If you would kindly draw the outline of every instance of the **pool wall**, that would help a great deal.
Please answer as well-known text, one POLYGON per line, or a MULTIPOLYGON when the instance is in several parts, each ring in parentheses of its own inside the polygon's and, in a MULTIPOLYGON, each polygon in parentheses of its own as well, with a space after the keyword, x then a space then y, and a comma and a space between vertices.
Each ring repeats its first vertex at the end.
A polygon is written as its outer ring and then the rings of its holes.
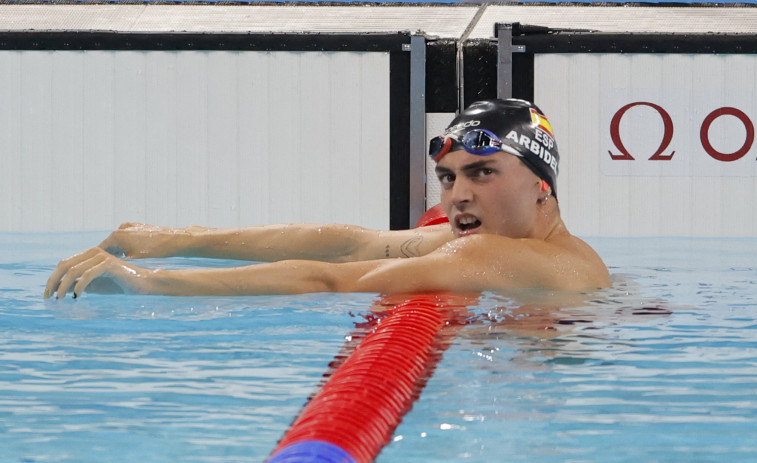
POLYGON ((686 6, 405 4, 281 5, 245 4, 25 3, 0 6, 0 231, 71 231, 111 229, 126 220, 171 225, 237 226, 294 221, 351 223, 376 228, 406 228, 439 199, 439 189, 425 155, 425 140, 439 133, 458 109, 478 99, 511 96, 535 100, 551 120, 562 157, 558 187, 561 209, 572 232, 584 236, 756 236, 757 150, 753 143, 757 112, 757 9, 753 6, 686 6))

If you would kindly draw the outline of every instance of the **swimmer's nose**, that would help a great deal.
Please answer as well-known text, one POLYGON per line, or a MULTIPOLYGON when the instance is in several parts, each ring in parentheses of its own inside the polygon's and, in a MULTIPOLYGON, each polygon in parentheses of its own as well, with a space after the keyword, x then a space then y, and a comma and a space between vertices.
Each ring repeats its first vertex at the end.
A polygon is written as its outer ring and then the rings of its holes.
POLYGON ((450 196, 449 199, 454 206, 460 210, 466 208, 464 207, 473 200, 473 192, 471 188, 470 182, 463 178, 463 179, 457 178, 449 192, 450 196))

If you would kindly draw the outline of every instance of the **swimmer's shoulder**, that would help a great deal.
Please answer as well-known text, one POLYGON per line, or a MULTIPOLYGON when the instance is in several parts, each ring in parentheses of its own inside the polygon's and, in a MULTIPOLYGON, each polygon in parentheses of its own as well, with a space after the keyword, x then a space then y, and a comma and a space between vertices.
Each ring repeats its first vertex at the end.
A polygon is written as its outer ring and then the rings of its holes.
POLYGON ((518 274, 515 278, 522 280, 520 286, 540 286, 566 290, 606 287, 610 285, 609 274, 605 265, 601 258, 592 247, 582 240, 566 232, 547 240, 528 238, 517 239, 491 234, 473 235, 453 240, 446 244, 445 248, 456 252, 463 251, 483 266, 490 267, 504 275, 518 274))
POLYGON ((611 285, 609 276, 609 272, 601 256, 587 243, 583 240, 573 235, 567 234, 567 236, 560 240, 558 244, 567 254, 567 261, 570 269, 574 275, 572 278, 578 287, 592 287, 597 288, 608 287, 611 285))

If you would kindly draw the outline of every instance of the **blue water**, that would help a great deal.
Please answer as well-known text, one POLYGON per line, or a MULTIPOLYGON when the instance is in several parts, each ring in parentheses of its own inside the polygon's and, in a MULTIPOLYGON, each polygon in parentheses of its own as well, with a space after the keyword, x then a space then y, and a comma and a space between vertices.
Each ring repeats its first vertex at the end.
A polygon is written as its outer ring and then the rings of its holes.
MULTIPOLYGON (((471 310, 470 324, 460 330, 413 409, 407 414, 377 462, 606 462, 753 461, 757 450, 757 239, 601 239, 589 239, 612 269, 614 288, 588 296, 582 304, 552 304, 567 297, 547 294, 487 295, 471 310), (546 312, 520 307, 524 297, 550 298, 546 312)), ((219 462, 262 461, 270 452, 355 328, 365 322, 375 294, 183 298, 85 294, 79 300, 45 301, 41 298, 45 281, 59 259, 100 241, 104 234, 0 234, 0 462, 219 462)), ((142 262, 148 265, 191 266, 201 264, 223 267, 231 262, 173 259, 142 262)))

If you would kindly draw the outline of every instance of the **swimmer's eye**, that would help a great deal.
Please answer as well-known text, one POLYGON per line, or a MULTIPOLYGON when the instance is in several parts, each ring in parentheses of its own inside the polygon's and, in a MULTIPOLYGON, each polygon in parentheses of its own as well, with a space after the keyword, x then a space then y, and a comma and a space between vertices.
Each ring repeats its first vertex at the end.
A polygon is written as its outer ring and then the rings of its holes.
POLYGON ((442 186, 448 186, 454 183, 455 177, 454 175, 450 174, 442 174, 438 176, 439 182, 440 182, 442 186))
POLYGON ((494 169, 482 167, 470 172, 469 178, 473 180, 484 180, 495 173, 494 169))

